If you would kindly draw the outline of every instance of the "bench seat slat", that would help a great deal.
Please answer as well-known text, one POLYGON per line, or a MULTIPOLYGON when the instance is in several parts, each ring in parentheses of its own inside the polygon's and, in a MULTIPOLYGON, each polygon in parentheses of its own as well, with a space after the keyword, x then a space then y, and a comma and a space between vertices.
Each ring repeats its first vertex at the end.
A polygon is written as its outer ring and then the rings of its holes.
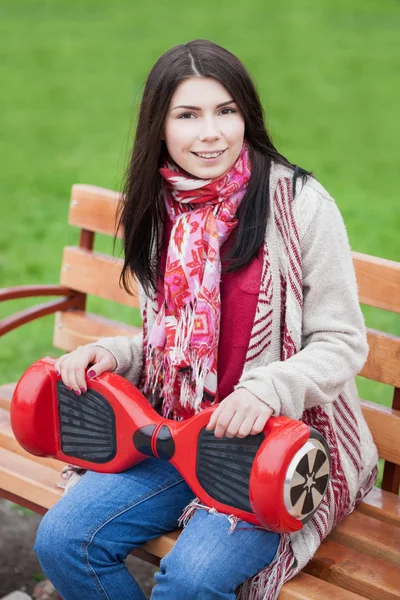
POLYGON ((357 511, 355 511, 346 517, 333 531, 329 536, 330 539, 340 544, 348 546, 356 550, 377 558, 384 560, 393 566, 400 568, 400 529, 361 513, 357 511))
POLYGON ((20 497, 27 499, 36 504, 48 509, 62 496, 63 491, 55 485, 62 482, 59 472, 49 467, 33 461, 0 447, 0 487, 5 490, 20 497))
POLYGON ((8 410, 10 409, 10 404, 12 396, 13 393, 16 385, 16 383, 9 383, 11 384, 7 384, 0 386, 0 408, 2 408, 8 410))
POLYGON ((365 600, 365 598, 353 592, 345 590, 332 584, 302 572, 301 572, 282 587, 278 600, 365 600))
POLYGON ((66 463, 47 457, 42 457, 31 454, 24 450, 20 444, 19 444, 14 435, 11 427, 9 411, 0 408, 0 447, 3 448, 28 459, 49 467, 60 472, 66 463))
POLYGON ((159 558, 164 557, 173 547, 175 543, 181 532, 180 528, 152 540, 149 540, 142 548, 142 549, 159 558))
POLYGON ((400 528, 400 497, 394 494, 375 487, 372 489, 359 506, 357 510, 362 513, 389 524, 400 528))
POLYGON ((325 540, 318 549, 316 553, 304 570, 307 573, 361 595, 372 600, 400 600, 400 570, 375 557, 371 557, 346 546, 341 545, 329 540, 325 540))

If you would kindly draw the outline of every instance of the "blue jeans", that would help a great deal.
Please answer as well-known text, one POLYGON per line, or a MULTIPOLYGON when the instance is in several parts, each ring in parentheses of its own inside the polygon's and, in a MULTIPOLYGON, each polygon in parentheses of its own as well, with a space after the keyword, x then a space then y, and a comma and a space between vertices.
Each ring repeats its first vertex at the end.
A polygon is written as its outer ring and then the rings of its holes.
MULTIPOLYGON (((88 471, 75 486, 52 507, 42 519, 34 548, 44 571, 64 600, 145 600, 144 594, 124 564, 124 560, 132 549, 140 547, 147 541, 177 528, 177 522, 187 504, 193 499, 194 495, 177 470, 170 463, 150 458, 124 472, 116 474, 102 474, 88 471)), ((160 569, 155 575, 156 583, 151 596, 152 600, 234 599, 236 588, 244 581, 254 575, 273 560, 276 554, 280 536, 240 521, 233 532, 228 534, 230 523, 225 516, 199 509, 189 521, 172 550, 161 560, 160 569)))

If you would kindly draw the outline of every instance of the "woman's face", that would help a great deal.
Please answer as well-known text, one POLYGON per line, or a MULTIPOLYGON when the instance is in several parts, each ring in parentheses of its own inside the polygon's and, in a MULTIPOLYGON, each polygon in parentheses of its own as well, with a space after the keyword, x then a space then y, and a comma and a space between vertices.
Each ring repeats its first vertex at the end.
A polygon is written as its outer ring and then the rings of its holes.
POLYGON ((214 79, 193 76, 180 83, 171 99, 164 126, 164 137, 167 148, 172 159, 183 169, 196 177, 203 179, 215 179, 226 173, 236 161, 243 145, 245 126, 244 118, 230 94, 221 83, 214 79))

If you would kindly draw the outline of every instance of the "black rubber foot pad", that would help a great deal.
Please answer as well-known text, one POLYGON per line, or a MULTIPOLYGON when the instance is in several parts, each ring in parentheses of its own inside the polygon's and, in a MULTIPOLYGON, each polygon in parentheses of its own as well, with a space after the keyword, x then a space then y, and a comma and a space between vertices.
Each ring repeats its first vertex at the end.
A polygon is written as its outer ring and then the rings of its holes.
POLYGON ((249 501, 249 482, 252 465, 260 445, 265 438, 265 434, 251 435, 244 438, 216 438, 213 431, 207 431, 203 429, 199 435, 196 474, 199 482, 207 493, 214 499, 220 502, 248 512, 253 512, 249 501))
POLYGON ((90 389, 80 396, 76 396, 73 390, 68 391, 62 381, 57 381, 61 445, 61 449, 63 453, 69 456, 101 464, 110 461, 116 454, 116 437, 115 416, 112 408, 105 398, 98 393, 90 389))

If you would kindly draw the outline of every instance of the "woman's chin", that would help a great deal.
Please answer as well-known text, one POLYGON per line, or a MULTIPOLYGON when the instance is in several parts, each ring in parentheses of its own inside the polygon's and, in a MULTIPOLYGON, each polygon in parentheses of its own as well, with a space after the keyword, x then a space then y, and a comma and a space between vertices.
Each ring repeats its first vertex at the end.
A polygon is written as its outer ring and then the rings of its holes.
POLYGON ((191 169, 191 174, 196 177, 202 179, 216 179, 227 173, 231 167, 222 166, 214 165, 216 166, 211 166, 204 165, 204 167, 199 167, 191 169))

